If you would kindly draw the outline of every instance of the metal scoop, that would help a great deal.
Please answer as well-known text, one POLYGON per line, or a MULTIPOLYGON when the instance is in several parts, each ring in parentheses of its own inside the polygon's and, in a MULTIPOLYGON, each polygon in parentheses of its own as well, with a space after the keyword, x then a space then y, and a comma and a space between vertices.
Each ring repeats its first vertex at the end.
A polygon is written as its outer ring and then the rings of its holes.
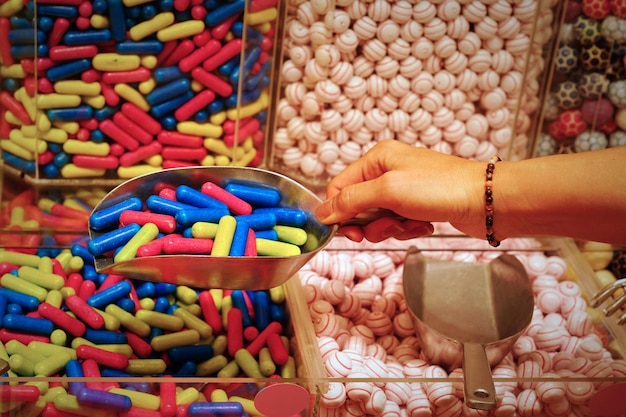
POLYGON ((426 259, 417 248, 411 246, 406 256, 403 273, 403 285, 406 304, 412 316, 423 354, 426 359, 450 371, 463 366, 465 401, 469 407, 489 411, 496 406, 496 396, 490 368, 496 365, 505 357, 518 337, 529 324, 532 318, 534 299, 531 284, 523 265, 512 255, 502 255, 488 264, 476 264, 426 259))
MULTIPOLYGON (((97 256, 94 260, 95 269, 101 273, 122 275, 130 278, 204 288, 237 289, 247 290, 272 288, 283 283, 293 276, 300 268, 329 242, 336 232, 338 226, 329 226, 319 223, 313 214, 313 210, 321 203, 321 199, 311 191, 295 181, 280 174, 255 168, 229 167, 195 167, 168 169, 135 177, 121 184, 108 193, 93 210, 92 214, 132 197, 138 197, 144 202, 148 196, 156 194, 165 187, 176 187, 183 184, 198 190, 201 185, 209 181, 219 185, 225 180, 250 181, 254 183, 275 187, 281 191, 282 199, 279 205, 283 207, 292 207, 301 209, 309 214, 304 228, 308 235, 308 240, 300 255, 290 256, 219 257, 207 255, 165 255, 142 257, 115 263, 112 256, 97 256)), ((89 234, 92 239, 107 231, 93 230, 90 224, 89 234)))

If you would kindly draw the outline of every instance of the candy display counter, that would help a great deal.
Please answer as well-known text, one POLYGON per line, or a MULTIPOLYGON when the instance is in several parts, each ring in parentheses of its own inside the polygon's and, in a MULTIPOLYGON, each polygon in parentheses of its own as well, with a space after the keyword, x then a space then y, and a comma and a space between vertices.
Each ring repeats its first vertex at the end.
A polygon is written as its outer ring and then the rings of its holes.
POLYGON ((406 242, 390 241, 377 244, 356 244, 338 236, 280 288, 263 291, 202 290, 136 281, 129 288, 122 277, 97 275, 79 247, 45 246, 4 247, 0 252, 2 270, 0 300, 7 300, 0 331, 1 357, 12 369, 0 378, 3 416, 89 416, 216 415, 218 408, 234 415, 301 416, 385 415, 483 415, 506 416, 560 415, 613 416, 620 405, 619 389, 626 383, 626 329, 587 304, 599 287, 591 267, 574 242, 562 239, 508 239, 497 250, 477 240, 461 236, 434 237, 406 242), (415 245, 430 259, 484 263, 503 253, 513 254, 522 262, 531 280, 535 299, 533 318, 506 358, 492 370, 498 401, 496 408, 488 412, 470 408, 463 404, 463 376, 459 369, 449 371, 425 361, 404 301, 401 278, 407 246, 415 245), (245 305, 270 297, 272 324, 259 324, 266 311, 245 305), (82 296, 99 315, 102 327, 80 311, 75 300, 82 296), (278 339, 287 356, 268 352, 272 340, 278 339), (30 282, 33 269, 48 281, 30 282), (242 339, 247 353, 230 350, 242 339), (131 289, 109 299, 115 288, 131 289), (60 288, 54 275, 67 275, 60 288), (185 330, 174 330, 175 321, 182 321, 185 330), (110 407, 106 412, 97 408, 107 400, 110 407), (27 281, 26 287, 15 287, 17 279, 27 281), (208 313, 221 306, 221 316, 208 313), (235 326, 249 319, 252 326, 235 326))
POLYGON ((420 2, 375 0, 370 2, 336 1, 287 2, 283 45, 279 71, 280 85, 275 111, 272 153, 268 160, 273 169, 285 172, 313 185, 322 185, 361 155, 379 139, 393 139, 457 155, 486 161, 495 153, 508 160, 529 157, 533 127, 541 101, 546 63, 550 55, 552 34, 558 29, 560 3, 547 1, 424 1, 420 2))
MULTIPOLYGON (((326 372, 329 389, 321 394, 319 415, 426 415, 563 416, 567 415, 610 416, 623 414, 624 404, 626 335, 624 327, 588 306, 588 301, 599 288, 592 271, 573 241, 556 239, 536 240, 517 239, 504 241, 501 249, 488 249, 481 242, 462 237, 421 239, 409 243, 420 247, 425 256, 431 259, 464 262, 488 262, 503 253, 513 253, 524 265, 532 282, 536 305, 531 322, 505 359, 491 370, 498 399, 495 408, 488 412, 469 408, 464 402, 462 369, 448 370, 424 360, 420 352, 423 348, 407 311, 402 290, 403 260, 407 243, 394 242, 375 245, 358 245, 338 239, 335 246, 318 255, 300 274, 326 372)), ((481 318, 467 317, 467 322, 458 325, 470 326, 481 318)))
POLYGON ((569 153, 626 145, 626 66, 625 57, 626 33, 626 13, 623 3, 618 1, 599 2, 570 0, 564 3, 564 11, 549 76, 550 82, 545 94, 545 103, 533 152, 537 156, 559 153, 569 153))
POLYGON ((0 141, 5 172, 37 184, 68 182, 78 179, 91 179, 90 183, 127 178, 163 168, 193 165, 223 165, 256 166, 263 164, 267 139, 266 132, 277 21, 277 1, 159 1, 155 2, 107 0, 80 1, 7 1, 0 4, 0 141))

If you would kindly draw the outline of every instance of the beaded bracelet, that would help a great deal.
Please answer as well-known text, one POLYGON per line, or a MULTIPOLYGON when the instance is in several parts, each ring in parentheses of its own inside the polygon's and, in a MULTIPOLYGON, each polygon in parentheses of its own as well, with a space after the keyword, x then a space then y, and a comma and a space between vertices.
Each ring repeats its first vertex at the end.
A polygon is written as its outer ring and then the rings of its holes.
POLYGON ((493 226, 494 222, 493 193, 492 194, 493 179, 493 175, 496 163, 502 160, 497 156, 492 156, 487 165, 486 171, 485 194, 485 206, 486 218, 485 222, 486 228, 486 238, 489 244, 493 247, 498 247, 501 242, 495 239, 493 226))

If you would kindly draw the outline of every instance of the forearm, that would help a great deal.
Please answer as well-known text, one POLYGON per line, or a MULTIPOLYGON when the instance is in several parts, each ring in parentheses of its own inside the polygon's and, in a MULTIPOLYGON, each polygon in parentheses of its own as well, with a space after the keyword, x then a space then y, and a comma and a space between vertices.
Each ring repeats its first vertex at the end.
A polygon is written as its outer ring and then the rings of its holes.
POLYGON ((614 148, 608 150, 530 159, 518 162, 501 162, 497 164, 494 180, 494 204, 495 208, 494 227, 497 238, 536 235, 555 235, 602 241, 619 244, 626 244, 626 148, 614 148))

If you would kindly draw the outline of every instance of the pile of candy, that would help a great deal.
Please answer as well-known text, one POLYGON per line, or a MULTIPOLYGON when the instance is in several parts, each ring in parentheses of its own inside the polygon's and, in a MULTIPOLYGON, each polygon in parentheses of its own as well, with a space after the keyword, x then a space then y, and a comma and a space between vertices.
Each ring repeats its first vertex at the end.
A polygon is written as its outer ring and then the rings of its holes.
POLYGON ((194 0, 145 2, 141 1, 98 0, 91 2, 79 0, 38 2, 9 0, 0 3, 0 133, 4 162, 28 175, 52 178, 85 178, 98 177, 128 178, 157 169, 191 165, 223 165, 256 166, 262 161, 265 142, 263 127, 266 123, 277 10, 275 0, 235 1, 226 3, 194 0))
MULTIPOLYGON (((309 262, 300 274, 319 346, 328 376, 338 379, 329 383, 329 389, 321 398, 319 416, 427 416, 488 415, 484 412, 468 408, 463 401, 463 383, 454 380, 463 376, 461 368, 449 372, 423 359, 410 315, 405 306, 402 288, 402 265, 404 252, 399 245, 397 250, 379 249, 353 251, 325 249, 309 262), (434 378, 451 378, 447 381, 430 382, 434 378)), ((495 382, 498 404, 489 416, 546 416, 590 415, 589 404, 595 394, 611 383, 610 378, 623 379, 626 375, 626 361, 617 354, 616 346, 600 323, 601 317, 587 306, 581 290, 563 258, 534 249, 526 243, 510 251, 520 259, 529 273, 535 295, 535 309, 531 323, 502 362, 493 369, 493 378, 504 378, 495 382)), ((455 241, 433 238, 418 242, 428 258, 469 262, 486 262, 501 254, 501 250, 485 250, 482 241, 473 250, 454 250, 455 241)), ((473 248, 472 240, 465 239, 465 249, 473 248)))
POLYGON ((571 0, 566 3, 565 20, 560 32, 560 40, 554 63, 554 77, 545 108, 545 126, 537 145, 536 152, 539 156, 565 152, 578 152, 626 145, 626 3, 621 0, 571 0))
POLYGON ((167 254, 199 254, 217 256, 289 256, 301 254, 308 240, 308 232, 303 229, 309 216, 306 211, 293 207, 284 207, 279 204, 284 200, 282 193, 278 188, 251 181, 240 182, 231 180, 218 184, 208 181, 198 189, 185 185, 180 185, 175 188, 164 186, 155 194, 144 199, 131 195, 114 204, 95 211, 90 216, 89 225, 92 231, 101 233, 89 241, 87 248, 92 256, 102 256, 112 253, 115 262, 125 261, 137 257, 167 254))
POLYGON ((243 378, 296 378, 296 361, 284 286, 262 291, 195 290, 189 287, 133 281, 118 276, 97 274, 81 245, 53 252, 0 250, 0 357, 10 364, 9 376, 35 377, 25 384, 0 386, 2 415, 37 416, 173 416, 177 415, 204 416, 227 411, 231 416, 260 415, 252 400, 263 384, 249 383, 211 383, 178 387, 175 379, 146 382, 134 377, 161 376, 168 378, 200 377, 243 378), (69 377, 69 383, 52 382, 38 377, 69 377))
POLYGON ((393 139, 469 158, 484 160, 497 153, 508 155, 510 151, 525 154, 532 117, 540 102, 539 79, 544 68, 543 47, 551 38, 556 2, 528 0, 462 1, 386 1, 321 0, 289 2, 285 33, 284 58, 281 69, 282 97, 276 108, 277 129, 273 140, 274 164, 294 175, 326 181, 359 157, 380 139, 393 139))

